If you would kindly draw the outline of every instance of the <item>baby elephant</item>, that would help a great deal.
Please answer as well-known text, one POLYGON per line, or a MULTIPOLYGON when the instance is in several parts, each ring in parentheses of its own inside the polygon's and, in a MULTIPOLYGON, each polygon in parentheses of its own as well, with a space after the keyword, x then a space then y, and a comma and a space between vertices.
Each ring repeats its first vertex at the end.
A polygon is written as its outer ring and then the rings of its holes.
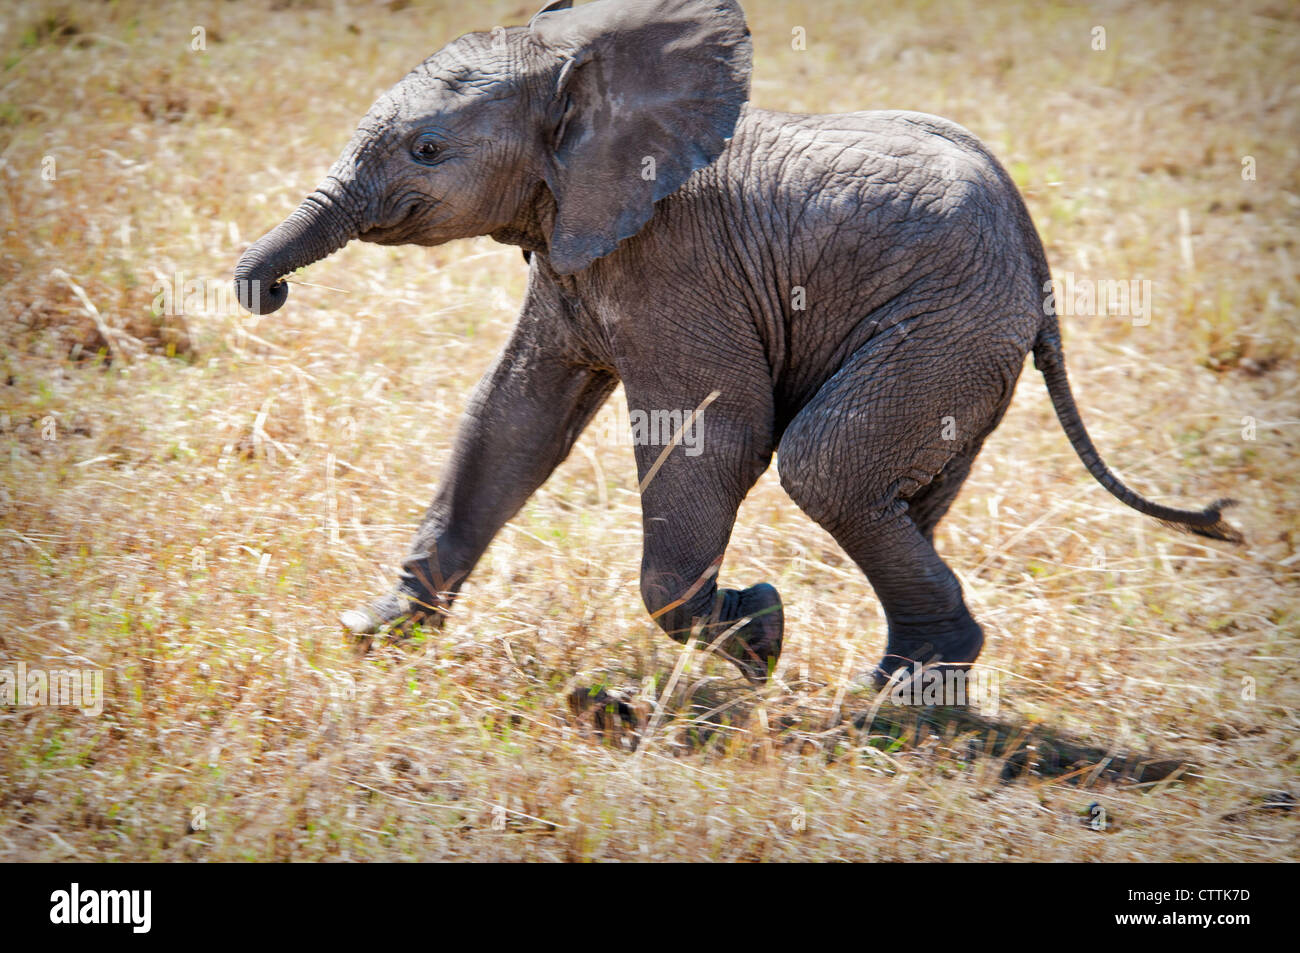
POLYGON ((783 603, 771 584, 723 590, 716 579, 738 506, 776 452, 782 485, 805 512, 831 533, 867 576, 886 612, 888 634, 879 678, 915 661, 962 666, 975 661, 985 640, 954 575, 933 547, 934 530, 1008 406, 1026 354, 1032 351, 1062 425, 1089 472, 1119 500, 1144 514, 1211 539, 1239 540, 1220 512, 1227 500, 1193 512, 1152 503, 1121 483, 1103 463, 1086 433, 1069 388, 1043 249, 1024 205, 1007 173, 972 134, 947 120, 907 111, 802 116, 748 107, 751 37, 736 0, 557 0, 523 26, 465 35, 430 57, 375 103, 324 180, 287 219, 250 247, 237 265, 236 286, 243 305, 262 315, 280 308, 289 293, 283 277, 352 241, 429 245, 481 234, 521 247, 530 264, 528 290, 512 337, 469 400, 448 466, 393 593, 342 619, 357 634, 438 622, 495 534, 552 472, 620 380, 631 407, 653 416, 676 410, 675 443, 636 442, 645 535, 640 587, 646 607, 663 630, 683 643, 695 634, 756 684, 768 679, 783 647, 783 603), (680 440, 689 422, 703 439, 680 440))

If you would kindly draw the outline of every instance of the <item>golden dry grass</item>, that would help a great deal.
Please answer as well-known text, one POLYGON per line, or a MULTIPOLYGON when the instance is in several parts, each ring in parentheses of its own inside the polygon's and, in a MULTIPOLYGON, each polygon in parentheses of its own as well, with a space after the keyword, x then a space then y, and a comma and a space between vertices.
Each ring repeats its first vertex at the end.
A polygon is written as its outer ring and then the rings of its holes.
POLYGON ((428 250, 352 246, 306 273, 290 304, 269 320, 229 314, 152 317, 153 282, 174 273, 224 283, 246 244, 279 221, 317 181, 375 95, 453 35, 530 16, 519 2, 460 3, 10 4, 0 16, 0 276, 4 381, 0 381, 0 665, 103 668, 108 702, 98 719, 59 708, 0 707, 0 857, 7 859, 790 859, 1295 860, 1298 818, 1264 806, 1297 786, 1297 238, 1300 221, 1300 21, 1291 3, 940 4, 750 3, 757 105, 808 112, 907 107, 951 117, 988 141, 1024 190, 1057 274, 1153 281, 1155 314, 1147 327, 1109 317, 1065 319, 1066 352, 1085 418, 1104 455, 1137 487, 1161 500, 1196 504, 1231 494, 1249 543, 1236 550, 1172 533, 1115 503, 1090 479, 1064 439, 1033 366, 939 535, 990 638, 982 662, 1001 672, 1002 716, 1055 727, 1101 746, 1191 758, 1197 767, 1174 784, 1081 786, 1038 775, 1002 784, 996 757, 965 757, 958 743, 884 739, 828 728, 874 701, 850 681, 882 648, 884 621, 863 577, 767 474, 744 505, 722 575, 735 585, 771 580, 786 598, 789 630, 779 683, 758 699, 723 664, 693 657, 650 740, 637 751, 599 741, 565 703, 571 681, 631 688, 674 671, 678 649, 649 622, 638 599, 639 513, 631 451, 588 438, 494 543, 442 634, 359 659, 338 632, 336 613, 382 591, 430 494, 467 392, 509 332, 525 279, 519 252, 484 239, 428 250), (735 703, 733 723, 693 746, 689 724, 697 701, 735 703), (1091 801, 1107 809, 1105 832, 1080 823, 1091 801), (792 27, 807 29, 807 51, 791 50, 792 27), (1095 25, 1107 29, 1107 50, 1089 48, 1095 25), (205 27, 206 51, 191 51, 192 27, 205 27), (99 311, 99 329, 71 284, 99 311))

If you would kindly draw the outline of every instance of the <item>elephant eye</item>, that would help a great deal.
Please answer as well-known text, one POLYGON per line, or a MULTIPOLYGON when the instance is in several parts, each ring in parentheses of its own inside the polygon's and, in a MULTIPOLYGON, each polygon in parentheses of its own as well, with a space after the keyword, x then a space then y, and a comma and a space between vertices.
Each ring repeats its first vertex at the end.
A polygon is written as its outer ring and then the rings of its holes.
POLYGON ((436 160, 441 153, 441 149, 438 143, 428 138, 421 138, 414 146, 412 153, 416 160, 425 163, 430 163, 436 160))

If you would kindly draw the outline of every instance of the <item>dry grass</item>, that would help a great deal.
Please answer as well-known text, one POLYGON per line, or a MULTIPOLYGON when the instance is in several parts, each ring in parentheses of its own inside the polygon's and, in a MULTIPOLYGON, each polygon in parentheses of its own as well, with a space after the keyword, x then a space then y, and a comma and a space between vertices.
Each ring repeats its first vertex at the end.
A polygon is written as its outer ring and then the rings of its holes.
POLYGON ((771 580, 786 597, 789 635, 778 684, 759 699, 722 663, 692 658, 652 737, 636 751, 599 741, 565 703, 572 680, 631 688, 674 671, 678 649, 649 622, 638 600, 639 512, 630 450, 587 439, 492 546, 443 634, 359 659, 339 635, 335 613, 383 590, 429 495, 466 394, 510 329, 526 274, 518 252, 483 239, 430 250, 352 246, 308 273, 289 306, 263 322, 227 314, 154 318, 150 306, 159 275, 226 281, 245 244, 276 223, 320 177, 373 97, 447 38, 531 14, 520 3, 456 4, 9 4, 0 36, 0 277, 4 379, 0 384, 0 666, 102 667, 108 699, 100 718, 54 708, 0 708, 0 857, 7 859, 774 859, 1295 860, 1296 813, 1263 808, 1271 794, 1297 792, 1297 275, 1300 21, 1289 3, 972 4, 751 3, 757 105, 809 111, 910 107, 955 118, 991 144, 1024 189, 1057 273, 1153 280, 1155 316, 1144 328, 1118 318, 1066 319, 1067 354, 1086 419, 1102 451, 1135 485, 1162 500, 1197 503, 1232 494, 1249 544, 1234 550, 1174 534, 1116 504, 1088 477, 1060 432, 1033 367, 939 535, 990 638, 982 661, 1001 672, 1003 717, 1066 731, 1102 747, 1190 757, 1197 766, 1179 782, 1130 786, 1030 774, 1002 783, 998 757, 970 757, 959 740, 882 739, 834 725, 874 701, 846 684, 883 646, 882 616, 862 576, 766 475, 744 505, 723 573, 735 585, 771 580), (731 703, 729 724, 699 740, 692 705, 731 703), (1079 822, 1094 800, 1113 822, 1102 833, 1079 822), (1090 50, 1092 26, 1107 27, 1107 51, 1090 50), (808 51, 791 50, 792 26, 807 28, 808 51), (207 51, 189 50, 194 25, 205 27, 207 51), (41 180, 42 157, 55 157, 56 180, 41 180), (1245 154, 1256 158, 1257 180, 1240 176, 1245 154))

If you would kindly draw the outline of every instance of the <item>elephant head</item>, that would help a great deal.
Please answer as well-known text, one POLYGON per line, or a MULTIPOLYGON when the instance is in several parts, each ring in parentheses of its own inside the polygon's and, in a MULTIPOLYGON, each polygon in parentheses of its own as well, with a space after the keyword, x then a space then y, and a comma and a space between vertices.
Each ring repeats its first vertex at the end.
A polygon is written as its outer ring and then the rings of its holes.
POLYGON ((570 0, 556 0, 535 16, 528 26, 464 35, 426 60, 374 104, 323 181, 286 220, 248 248, 236 268, 236 288, 242 305, 260 315, 276 311, 288 297, 284 276, 334 252, 353 239, 386 244, 438 245, 456 238, 487 234, 544 253, 558 275, 576 274, 638 232, 652 216, 654 203, 678 189, 693 172, 716 160, 731 135, 748 95, 751 46, 743 15, 735 0, 598 0, 572 9, 570 0))

